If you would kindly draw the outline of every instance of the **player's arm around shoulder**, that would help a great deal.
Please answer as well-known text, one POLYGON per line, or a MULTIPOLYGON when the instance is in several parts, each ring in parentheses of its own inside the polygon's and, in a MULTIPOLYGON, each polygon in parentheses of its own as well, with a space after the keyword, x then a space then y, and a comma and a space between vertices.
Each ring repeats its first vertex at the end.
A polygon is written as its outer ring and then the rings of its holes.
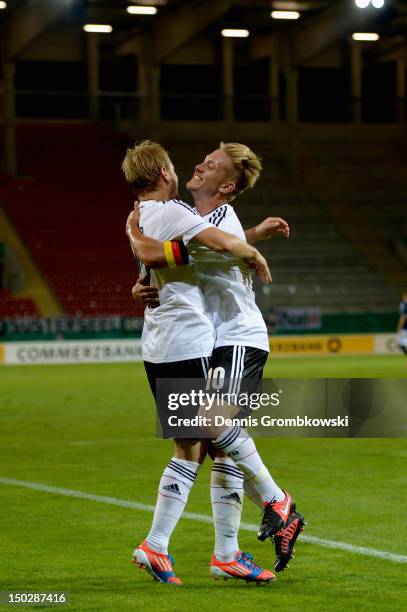
POLYGON ((151 268, 158 268, 166 266, 166 261, 163 243, 146 236, 141 232, 138 224, 139 218, 137 211, 133 210, 128 216, 126 224, 126 234, 128 237, 134 255, 147 266, 151 268))
POLYGON ((189 264, 188 248, 178 238, 188 234, 191 238, 202 229, 209 227, 208 223, 196 213, 192 207, 179 200, 169 200, 165 205, 160 216, 160 222, 167 235, 175 237, 173 239, 162 242, 149 237, 145 236, 139 227, 139 210, 136 202, 135 210, 130 213, 126 225, 126 233, 129 239, 134 255, 147 266, 153 268, 175 267, 189 264))
MULTIPOLYGON (((216 252, 227 252, 238 259, 247 259, 248 263, 254 268, 262 281, 266 283, 271 282, 271 275, 266 261, 256 248, 244 241, 231 234, 225 233, 209 224, 184 203, 172 200, 165 212, 165 223, 172 235, 182 235, 186 243, 194 238, 203 245, 216 252)), ((188 251, 182 242, 173 240, 162 243, 153 239, 145 237, 138 227, 138 214, 136 210, 129 214, 126 226, 126 232, 129 238, 134 254, 142 261, 151 268, 164 267, 174 267, 188 263, 188 251)))
POLYGON ((246 242, 235 236, 222 231, 214 227, 211 227, 196 234, 195 239, 203 245, 216 252, 227 252, 234 257, 238 259, 246 259, 251 267, 255 268, 259 277, 263 283, 268 284, 271 280, 271 274, 269 268, 265 259, 256 248, 246 242))

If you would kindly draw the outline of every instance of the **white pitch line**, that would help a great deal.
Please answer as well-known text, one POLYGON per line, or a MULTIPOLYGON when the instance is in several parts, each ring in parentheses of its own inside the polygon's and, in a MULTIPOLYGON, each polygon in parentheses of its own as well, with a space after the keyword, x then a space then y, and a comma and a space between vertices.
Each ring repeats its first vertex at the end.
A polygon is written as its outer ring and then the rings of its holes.
MULTIPOLYGON (((43 484, 0 477, 0 483, 2 484, 22 487, 43 492, 88 500, 111 505, 154 513, 155 508, 154 506, 117 498, 97 495, 69 489, 45 485, 43 484)), ((301 535, 301 541, 312 544, 331 549, 342 550, 349 553, 359 554, 397 563, 407 563, 407 556, 370 548, 357 546, 345 542, 328 540, 305 534, 301 535)), ((184 512, 181 518, 211 524, 213 523, 212 517, 196 513, 184 512)), ((253 524, 241 523, 240 528, 246 531, 254 532, 258 532, 258 526, 253 524)))

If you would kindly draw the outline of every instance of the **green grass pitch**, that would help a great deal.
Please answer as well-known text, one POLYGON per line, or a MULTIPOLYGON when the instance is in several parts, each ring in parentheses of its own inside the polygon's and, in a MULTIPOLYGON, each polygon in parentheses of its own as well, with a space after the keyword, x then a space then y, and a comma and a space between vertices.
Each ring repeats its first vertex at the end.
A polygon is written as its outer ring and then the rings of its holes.
MULTIPOLYGON (((406 564, 298 541, 296 558, 272 585, 259 587, 242 583, 213 581, 207 571, 213 543, 213 526, 191 520, 181 520, 173 536, 171 549, 177 561, 175 570, 185 583, 181 588, 153 583, 150 577, 130 563, 131 551, 148 532, 152 515, 148 511, 122 507, 0 483, 1 507, 0 554, 0 590, 25 591, 70 591, 70 610, 147 610, 171 612, 278 609, 282 611, 405 610, 407 606, 405 587, 406 564)), ((154 505, 158 480, 172 450, 172 443, 155 438, 153 404, 141 364, 4 367, 0 369, 0 478, 8 478, 154 505)), ((293 493, 308 522, 305 534, 402 555, 406 553, 405 516, 403 512, 407 449, 405 439, 258 439, 259 450, 278 482, 293 493)), ((406 377, 407 361, 403 356, 270 359, 266 375, 280 377, 406 377)), ((201 470, 186 510, 210 516, 209 461, 201 470)), ((272 569, 275 554, 270 543, 259 543, 252 532, 240 531, 240 548, 252 552, 258 562, 272 569)), ((259 510, 246 501, 242 519, 246 523, 259 523, 259 510)))

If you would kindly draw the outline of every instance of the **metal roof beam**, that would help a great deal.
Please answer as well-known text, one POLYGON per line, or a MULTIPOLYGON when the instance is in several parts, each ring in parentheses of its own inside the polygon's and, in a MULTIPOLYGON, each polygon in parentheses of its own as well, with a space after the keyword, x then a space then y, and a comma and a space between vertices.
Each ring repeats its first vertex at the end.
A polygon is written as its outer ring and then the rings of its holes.
POLYGON ((209 26, 227 12, 235 2, 235 0, 216 0, 216 2, 209 2, 206 0, 194 0, 173 13, 169 13, 158 18, 153 25, 153 45, 156 62, 161 62, 209 26))
POLYGON ((295 25, 290 35, 291 49, 291 60, 293 65, 302 65, 332 44, 353 32, 360 25, 365 28, 370 19, 373 15, 377 15, 377 11, 372 7, 362 10, 358 9, 355 5, 347 0, 341 0, 333 4, 333 5, 307 24, 306 23, 295 25))
POLYGON ((4 52, 7 59, 11 60, 17 57, 44 31, 48 28, 66 12, 70 8, 74 5, 77 0, 29 0, 26 5, 12 12, 5 22, 5 41, 4 52))

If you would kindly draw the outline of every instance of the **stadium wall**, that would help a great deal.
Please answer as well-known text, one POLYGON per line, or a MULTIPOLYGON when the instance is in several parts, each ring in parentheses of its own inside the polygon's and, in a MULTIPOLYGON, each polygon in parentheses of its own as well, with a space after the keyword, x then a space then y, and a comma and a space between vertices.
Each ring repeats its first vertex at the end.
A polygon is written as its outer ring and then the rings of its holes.
POLYGON ((399 352, 395 334, 361 334, 359 335, 347 334, 341 335, 317 335, 295 336, 275 336, 270 338, 270 351, 272 356, 297 356, 340 355, 398 354, 399 352))
MULTIPOLYGON (((44 319, 17 318, 0 320, 0 338, 1 342, 24 341, 127 339, 140 338, 143 325, 143 317, 122 317, 118 316, 94 317, 65 317, 44 319)), ((269 326, 269 333, 274 336, 323 335, 365 334, 392 333, 397 328, 398 314, 393 311, 377 313, 373 312, 322 314, 318 308, 286 308, 263 313, 269 326)))
MULTIPOLYGON (((142 360, 140 339, 120 340, 58 341, 28 342, 12 342, 0 344, 0 363, 4 365, 29 365, 52 364, 97 363, 134 362, 142 360)), ((332 335, 332 336, 319 335, 307 336, 279 336, 270 338, 270 348, 272 357, 338 355, 396 354, 399 352, 395 334, 382 334, 372 335, 368 334, 356 335, 332 335)))
POLYGON ((0 359, 3 364, 8 365, 60 364, 89 363, 107 363, 137 361, 141 361, 141 343, 140 339, 126 340, 62 341, 27 342, 17 342, 0 344, 0 359))

